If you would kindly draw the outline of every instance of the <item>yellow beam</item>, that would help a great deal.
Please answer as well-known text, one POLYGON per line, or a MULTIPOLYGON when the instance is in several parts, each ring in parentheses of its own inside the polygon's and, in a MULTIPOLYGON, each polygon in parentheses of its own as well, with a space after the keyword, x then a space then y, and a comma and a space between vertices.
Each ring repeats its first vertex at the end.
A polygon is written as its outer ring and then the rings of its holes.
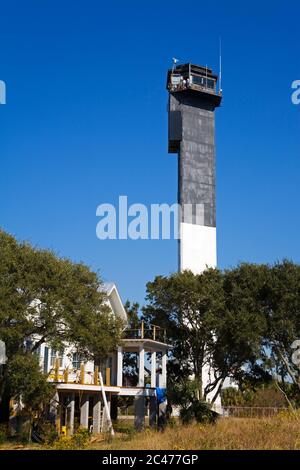
POLYGON ((80 366, 80 384, 84 384, 85 382, 85 366, 83 362, 82 362, 80 366))
POLYGON ((106 385, 109 386, 110 386, 111 379, 110 368, 106 368, 106 385))
POLYGON ((57 382, 59 381, 59 358, 55 358, 54 375, 54 381, 57 382))
POLYGON ((99 368, 97 365, 94 370, 94 385, 99 385, 99 368))
POLYGON ((65 383, 68 383, 69 371, 68 367, 66 367, 65 371, 64 369, 64 374, 63 379, 65 383))

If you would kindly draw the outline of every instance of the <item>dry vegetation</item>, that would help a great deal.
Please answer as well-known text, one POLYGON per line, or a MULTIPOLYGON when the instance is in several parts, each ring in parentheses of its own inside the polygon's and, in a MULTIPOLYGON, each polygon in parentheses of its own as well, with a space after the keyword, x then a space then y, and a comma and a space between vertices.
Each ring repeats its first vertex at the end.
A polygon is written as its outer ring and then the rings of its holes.
POLYGON ((216 425, 205 425, 195 424, 183 426, 177 424, 172 427, 168 427, 164 432, 158 432, 147 429, 143 433, 135 434, 129 436, 119 435, 110 442, 95 443, 89 446, 94 449, 151 450, 235 450, 257 449, 274 450, 291 450, 300 449, 300 412, 298 416, 289 413, 285 413, 271 418, 228 418, 220 419, 216 425))
MULTIPOLYGON (((206 425, 194 424, 183 426, 178 423, 168 427, 164 432, 160 432, 148 429, 140 433, 133 432, 132 423, 127 425, 123 423, 117 427, 116 437, 112 439, 106 436, 100 436, 94 439, 84 448, 96 450, 245 450, 249 449, 262 450, 300 450, 300 411, 297 415, 286 412, 270 418, 222 418, 214 425, 206 425)), ((0 449, 23 449, 40 450, 46 447, 38 445, 22 445, 15 443, 0 444, 0 449)), ((61 440, 53 448, 70 449, 67 441, 61 440)))

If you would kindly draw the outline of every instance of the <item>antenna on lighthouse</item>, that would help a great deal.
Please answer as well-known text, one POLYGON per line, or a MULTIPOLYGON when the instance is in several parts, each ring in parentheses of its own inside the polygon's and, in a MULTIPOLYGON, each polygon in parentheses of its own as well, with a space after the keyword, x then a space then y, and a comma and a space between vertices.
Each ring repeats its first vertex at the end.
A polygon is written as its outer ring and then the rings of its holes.
POLYGON ((179 60, 177 58, 173 57, 172 60, 173 64, 172 68, 172 72, 174 72, 175 67, 179 60))

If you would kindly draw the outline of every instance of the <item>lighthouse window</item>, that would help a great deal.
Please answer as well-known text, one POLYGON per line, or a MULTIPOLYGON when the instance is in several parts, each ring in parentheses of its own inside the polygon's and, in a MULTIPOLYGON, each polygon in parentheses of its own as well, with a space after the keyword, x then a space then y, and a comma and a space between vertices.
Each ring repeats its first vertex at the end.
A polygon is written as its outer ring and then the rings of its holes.
POLYGON ((176 85, 180 84, 181 80, 181 76, 179 75, 172 75, 171 77, 171 81, 172 85, 176 85))
POLYGON ((215 86, 215 82, 213 79, 207 78, 203 76, 198 76, 192 75, 192 83, 196 85, 197 85, 214 90, 215 86))
POLYGON ((194 83, 196 85, 204 86, 204 78, 205 77, 197 76, 192 75, 192 83, 194 83))
POLYGON ((215 84, 214 80, 210 79, 208 79, 207 82, 207 87, 213 89, 214 89, 215 85, 215 84))

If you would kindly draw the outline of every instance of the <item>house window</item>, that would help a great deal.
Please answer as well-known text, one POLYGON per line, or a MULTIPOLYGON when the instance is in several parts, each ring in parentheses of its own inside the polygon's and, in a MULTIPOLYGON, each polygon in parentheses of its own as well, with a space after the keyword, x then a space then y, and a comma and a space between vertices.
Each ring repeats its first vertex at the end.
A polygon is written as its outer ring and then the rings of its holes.
POLYGON ((48 362, 49 352, 49 348, 46 346, 45 345, 44 352, 44 373, 47 374, 48 372, 48 362))
POLYGON ((83 361, 84 363, 84 359, 83 356, 76 352, 74 352, 72 358, 72 365, 73 369, 80 369, 80 366, 83 361))
POLYGON ((54 349, 51 349, 51 354, 50 363, 51 367, 54 367, 56 363, 56 359, 60 360, 59 361, 59 367, 62 367, 63 359, 63 349, 62 351, 58 351, 54 349))
POLYGON ((41 353, 41 346, 39 346, 34 350, 33 354, 39 357, 40 357, 41 353))
POLYGON ((25 342, 25 350, 26 352, 30 352, 33 346, 33 341, 30 339, 26 339, 25 342))
MULTIPOLYGON (((25 348, 26 352, 31 352, 35 344, 33 340, 29 339, 28 338, 25 342, 25 348)), ((33 352, 34 355, 40 356, 41 348, 41 346, 38 346, 38 348, 34 349, 33 352)))

